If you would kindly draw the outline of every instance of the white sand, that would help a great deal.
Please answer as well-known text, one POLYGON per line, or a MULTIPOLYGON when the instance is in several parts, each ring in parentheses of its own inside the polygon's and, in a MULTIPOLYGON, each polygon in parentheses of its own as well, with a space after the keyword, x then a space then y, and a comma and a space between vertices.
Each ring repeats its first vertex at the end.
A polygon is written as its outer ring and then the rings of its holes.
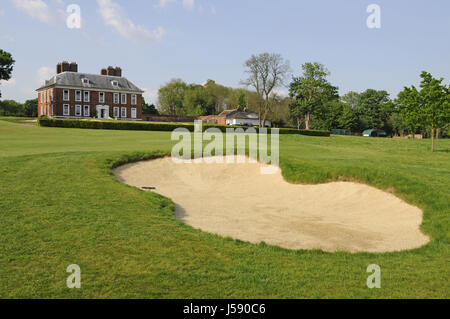
POLYGON ((116 169, 114 173, 120 181, 140 188, 144 186, 157 187, 154 191, 172 199, 177 206, 175 216, 193 227, 204 231, 255 243, 263 242, 291 249, 321 249, 327 251, 374 252, 396 251, 417 248, 429 242, 429 238, 418 229, 422 219, 422 211, 391 194, 363 184, 348 182, 336 182, 314 185, 290 184, 283 179, 280 172, 273 175, 261 175, 260 170, 261 164, 174 164, 170 157, 125 165, 116 169))

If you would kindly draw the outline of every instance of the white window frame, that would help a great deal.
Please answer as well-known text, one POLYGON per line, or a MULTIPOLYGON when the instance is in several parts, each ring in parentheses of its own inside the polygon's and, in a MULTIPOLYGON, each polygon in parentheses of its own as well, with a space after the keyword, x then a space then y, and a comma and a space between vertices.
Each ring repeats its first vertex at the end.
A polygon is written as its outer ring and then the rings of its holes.
POLYGON ((83 84, 90 84, 90 80, 86 78, 83 78, 82 81, 83 84))
POLYGON ((131 117, 132 119, 136 119, 137 117, 137 108, 131 108, 131 117))
POLYGON ((118 118, 120 115, 120 108, 118 107, 114 107, 113 110, 113 116, 114 118, 118 118))
POLYGON ((85 117, 89 117, 90 115, 90 106, 88 105, 84 105, 83 108, 83 116, 85 117))
POLYGON ((75 105, 75 116, 80 117, 81 117, 82 113, 82 106, 80 105, 75 105))
POLYGON ((126 118, 127 116, 127 108, 125 107, 121 107, 121 118, 126 118))
POLYGON ((137 96, 136 94, 132 94, 131 97, 131 104, 133 105, 137 105, 137 96))
POLYGON ((76 90, 75 93, 75 101, 80 102, 82 101, 82 91, 80 90, 76 90), (79 94, 79 98, 77 98, 78 92, 79 94))
POLYGON ((120 104, 120 94, 118 93, 114 93, 114 104, 120 104))
POLYGON ((70 116, 70 105, 68 104, 63 104, 63 115, 66 116, 70 116), (66 111, 67 109, 67 113, 66 111))
POLYGON ((63 100, 66 101, 70 101, 70 90, 63 90, 63 100), (67 96, 66 94, 67 92, 67 96))
POLYGON ((86 102, 90 102, 90 91, 83 91, 83 101, 86 102), (87 94, 87 100, 86 97, 86 92, 87 94))
POLYGON ((112 86, 114 87, 118 87, 118 81, 114 80, 112 81, 111 82, 112 86))
POLYGON ((127 102, 127 95, 126 93, 122 93, 121 96, 121 104, 126 104, 127 102))
POLYGON ((105 103, 105 92, 99 92, 99 103, 105 103))

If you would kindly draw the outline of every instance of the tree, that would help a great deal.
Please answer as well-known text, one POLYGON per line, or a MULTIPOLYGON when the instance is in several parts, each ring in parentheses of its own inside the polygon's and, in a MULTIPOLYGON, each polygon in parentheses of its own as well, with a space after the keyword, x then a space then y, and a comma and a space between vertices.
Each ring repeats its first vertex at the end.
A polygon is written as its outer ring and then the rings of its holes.
POLYGON ((36 97, 35 99, 27 100, 23 105, 23 110, 26 116, 31 117, 37 117, 38 113, 38 100, 36 97))
POLYGON ((332 86, 326 79, 330 72, 321 64, 316 62, 312 63, 309 62, 302 65, 303 74, 299 77, 294 77, 290 85, 290 97, 294 99, 294 102, 290 105, 291 115, 296 121, 299 128, 303 117, 305 124, 305 128, 309 131, 310 125, 311 115, 315 113, 326 102, 338 97, 337 91, 337 87, 332 86))
POLYGON ((422 80, 420 86, 420 91, 413 86, 411 88, 405 87, 403 91, 398 94, 397 102, 399 105, 401 114, 408 128, 414 131, 421 127, 431 131, 431 150, 434 151, 435 147, 434 142, 435 134, 437 129, 446 127, 450 121, 450 87, 442 84, 444 78, 438 79, 433 78, 430 73, 423 71, 421 75, 422 80))
POLYGON ((159 113, 155 105, 153 104, 147 104, 144 97, 142 95, 142 114, 145 114, 158 115, 159 113))
POLYGON ((0 101, 0 115, 7 116, 24 116, 23 105, 20 103, 13 100, 2 100, 4 101, 0 101))
POLYGON ((388 133, 392 133, 392 128, 389 124, 389 120, 392 113, 394 105, 389 97, 389 93, 383 90, 366 89, 367 90, 359 94, 359 106, 361 107, 362 115, 366 119, 365 123, 366 127, 362 130, 371 128, 376 129, 383 129, 388 133))
POLYGON ((204 86, 200 85, 190 84, 184 94, 183 103, 183 107, 187 115, 194 116, 209 115, 215 113, 216 103, 214 96, 210 95, 207 91, 204 86))
POLYGON ((436 130, 445 126, 450 122, 450 88, 445 85, 441 85, 444 79, 434 79, 430 73, 423 71, 421 75, 422 79, 421 84, 420 99, 422 106, 422 117, 423 123, 426 128, 431 130, 432 152, 434 152, 434 142, 436 130))
MULTIPOLYGON (((10 80, 13 69, 13 66, 15 62, 13 59, 11 54, 7 52, 0 49, 0 80, 10 80)), ((0 92, 0 99, 1 97, 1 90, 0 92)))
POLYGON ((270 98, 273 92, 273 90, 284 85, 285 80, 290 73, 290 69, 289 62, 284 60, 280 54, 275 54, 264 53, 257 55, 253 55, 245 62, 246 72, 249 76, 241 82, 248 87, 250 86, 255 89, 260 99, 258 107, 258 112, 260 127, 263 127, 268 113, 270 110, 270 98))
POLYGON ((158 94, 160 109, 163 114, 172 115, 184 115, 185 113, 183 108, 183 104, 184 94, 187 88, 187 84, 180 79, 173 79, 168 83, 164 86, 159 89, 158 94))

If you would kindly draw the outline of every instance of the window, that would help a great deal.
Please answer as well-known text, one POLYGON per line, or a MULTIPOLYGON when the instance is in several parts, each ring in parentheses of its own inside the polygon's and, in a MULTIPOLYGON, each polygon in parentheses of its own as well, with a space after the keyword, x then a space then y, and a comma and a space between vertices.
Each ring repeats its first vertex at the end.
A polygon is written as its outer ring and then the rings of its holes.
POLYGON ((81 91, 77 90, 76 92, 75 90, 75 101, 81 101, 82 99, 81 95, 81 91))
POLYGON ((121 104, 126 104, 127 103, 127 99, 126 94, 121 94, 121 104))
POLYGON ((124 107, 122 107, 121 110, 121 116, 122 118, 126 118, 127 116, 127 109, 124 107))
POLYGON ((137 103, 137 98, 136 94, 133 94, 131 97, 131 103, 132 105, 136 105, 137 103))
POLYGON ((119 104, 119 93, 114 93, 114 104, 119 104))
POLYGON ((136 119, 137 115, 137 110, 136 108, 132 108, 131 111, 131 118, 136 119))
POLYGON ((84 102, 90 102, 90 92, 88 91, 84 91, 84 102))
POLYGON ((119 116, 119 107, 114 107, 113 110, 113 116, 114 118, 118 118, 119 116))
POLYGON ((70 95, 69 90, 64 90, 63 95, 63 100, 65 101, 69 101, 70 99, 70 95))
POLYGON ((82 81, 83 84, 90 84, 90 83, 89 79, 85 78, 83 78, 82 81))
POLYGON ((118 81, 115 80, 111 82, 114 87, 118 87, 118 81))
POLYGON ((84 114, 83 112, 84 117, 89 117, 90 115, 90 106, 88 105, 84 105, 84 114))
POLYGON ((64 104, 63 107, 63 115, 65 116, 69 116, 70 114, 70 109, 68 104, 64 104))
POLYGON ((105 93, 103 92, 99 92, 99 103, 104 103, 105 101, 105 93))
POLYGON ((81 105, 75 105, 75 116, 81 116, 81 105))

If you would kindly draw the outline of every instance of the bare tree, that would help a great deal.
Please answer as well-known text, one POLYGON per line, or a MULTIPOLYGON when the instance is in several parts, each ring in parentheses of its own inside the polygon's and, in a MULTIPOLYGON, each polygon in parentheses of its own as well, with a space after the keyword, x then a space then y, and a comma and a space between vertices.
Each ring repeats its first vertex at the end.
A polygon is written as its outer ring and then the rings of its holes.
POLYGON ((259 115, 258 113, 260 127, 264 127, 265 121, 271 105, 270 100, 271 95, 276 88, 279 87, 284 86, 287 78, 291 72, 289 61, 283 59, 280 54, 275 54, 264 53, 257 55, 253 55, 245 62, 246 72, 249 76, 246 80, 240 81, 243 85, 254 87, 260 99, 258 105, 259 115))

